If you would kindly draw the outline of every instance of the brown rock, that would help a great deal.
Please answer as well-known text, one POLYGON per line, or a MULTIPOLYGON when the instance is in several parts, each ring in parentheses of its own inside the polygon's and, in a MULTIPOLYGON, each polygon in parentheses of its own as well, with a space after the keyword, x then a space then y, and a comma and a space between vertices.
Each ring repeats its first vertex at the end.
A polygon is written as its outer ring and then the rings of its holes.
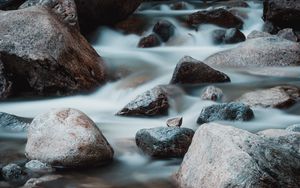
POLYGON ((142 38, 141 39, 139 42, 138 47, 141 48, 147 48, 160 46, 161 43, 159 37, 155 34, 151 34, 147 36, 142 38))
POLYGON ((174 117, 176 118, 172 118, 168 119, 166 123, 168 127, 181 127, 183 120, 183 118, 181 117, 174 117))

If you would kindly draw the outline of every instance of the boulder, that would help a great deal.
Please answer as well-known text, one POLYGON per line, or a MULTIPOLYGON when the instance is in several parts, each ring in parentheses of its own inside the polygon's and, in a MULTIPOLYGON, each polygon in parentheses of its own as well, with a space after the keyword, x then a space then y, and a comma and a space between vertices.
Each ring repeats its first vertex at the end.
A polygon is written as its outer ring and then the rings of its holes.
POLYGON ((252 31, 249 35, 248 33, 247 39, 259 38, 264 37, 269 37, 273 36, 269 33, 261 31, 256 30, 252 31))
POLYGON ((104 136, 91 119, 83 113, 74 109, 67 108, 65 109, 54 109, 46 113, 36 116, 30 125, 28 131, 28 138, 25 150, 26 157, 31 160, 38 160, 41 162, 49 164, 55 167, 72 167, 93 166, 105 163, 112 160, 114 152, 104 136))
POLYGON ((202 110, 199 117, 198 116, 197 122, 199 125, 210 122, 215 121, 249 121, 253 119, 254 117, 254 113, 251 108, 250 108, 246 105, 242 103, 226 103, 222 104, 217 104, 206 107, 202 110))
POLYGON ((277 36, 272 36, 268 37, 263 37, 251 39, 241 43, 238 47, 231 49, 219 52, 208 57, 204 62, 209 65, 227 67, 254 67, 287 66, 296 66, 300 65, 300 44, 295 42, 290 41, 281 38, 277 36))
POLYGON ((268 188, 279 187, 300 187, 300 156, 299 149, 300 133, 289 133, 284 136, 273 136, 272 138, 258 135, 236 128, 212 123, 203 125, 196 131, 191 145, 187 153, 184 158, 180 168, 174 178, 179 187, 199 188, 200 187, 213 187, 217 188, 230 187, 264 187, 268 188), (290 147, 298 144, 298 147, 290 147))
POLYGON ((170 157, 183 157, 187 151, 191 143, 194 132, 192 129, 175 127, 155 127, 157 128, 142 129, 137 132, 135 137, 137 146, 144 152, 152 157, 157 157, 161 158, 170 157))
POLYGON ((6 130, 15 131, 23 131, 27 130, 28 127, 32 120, 31 118, 27 118, 16 116, 14 115, 1 112, 0 113, 0 128, 2 128, 6 130))
POLYGON ((222 99, 223 95, 223 91, 221 89, 214 86, 209 86, 205 88, 202 93, 201 98, 203 100, 207 100, 218 101, 222 99))
POLYGON ((117 115, 128 116, 157 116, 164 115, 168 114, 169 105, 168 98, 168 94, 164 87, 160 86, 157 86, 139 95, 133 100, 129 103, 121 110, 117 113, 117 115))
POLYGON ((185 56, 180 60, 175 69, 172 78, 170 82, 172 84, 196 84, 211 83, 230 82, 230 78, 225 74, 212 68, 204 63, 193 58, 188 56, 185 56))
POLYGON ((156 34, 151 34, 147 36, 142 38, 141 39, 138 44, 138 47, 141 48, 147 48, 160 46, 161 42, 159 38, 156 34))
POLYGON ((154 25, 153 32, 159 36, 163 42, 167 42, 175 33, 175 27, 170 21, 166 20, 161 20, 159 21, 154 25))
POLYGON ((290 107, 296 103, 299 99, 300 95, 300 91, 299 87, 286 85, 287 86, 279 86, 267 89, 263 89, 246 93, 236 100, 252 107, 258 106, 266 108, 286 108, 290 107))
POLYGON ((207 10, 203 11, 199 11, 189 15, 187 19, 187 23, 190 25, 195 26, 202 24, 213 24, 221 27, 228 28, 236 28, 241 29, 243 26, 243 21, 239 18, 228 11, 224 9, 220 8, 220 9, 207 10))
POLYGON ((103 61, 78 30, 76 11, 76 7, 72 0, 52 0, 42 1, 41 5, 14 11, 4 11, 0 12, 0 62, 4 68, 3 72, 6 74, 11 85, 11 95, 20 95, 25 92, 34 95, 45 95, 70 94, 81 91, 91 91, 101 85, 105 80, 104 68, 103 61))

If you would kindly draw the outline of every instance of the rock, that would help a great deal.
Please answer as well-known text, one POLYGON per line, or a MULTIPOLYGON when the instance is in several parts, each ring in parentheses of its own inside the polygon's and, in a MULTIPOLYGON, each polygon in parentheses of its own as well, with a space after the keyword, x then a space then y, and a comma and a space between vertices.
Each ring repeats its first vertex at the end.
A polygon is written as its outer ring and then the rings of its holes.
POLYGON ((221 27, 228 28, 236 28, 241 29, 243 26, 243 21, 239 18, 228 11, 224 9, 220 8, 222 9, 215 9, 206 11, 199 11, 188 16, 187 21, 188 24, 191 25, 209 24, 213 24, 221 27))
POLYGON ((245 8, 249 7, 249 5, 246 1, 240 0, 230 0, 228 1, 229 0, 225 1, 217 2, 217 5, 220 6, 224 6, 228 9, 232 8, 241 7, 245 8))
POLYGON ((27 181, 23 188, 32 188, 43 187, 43 184, 57 181, 60 179, 64 178, 63 177, 62 175, 47 175, 43 176, 39 178, 32 178, 27 181))
POLYGON ((21 185, 25 183, 29 178, 26 172, 23 171, 21 167, 16 164, 12 164, 12 163, 7 165, 2 168, 2 175, 5 180, 13 184, 17 185, 21 185))
POLYGON ((178 1, 180 2, 175 2, 170 5, 170 8, 173 10, 187 10, 188 8, 189 3, 188 5, 188 3, 183 1, 178 1))
POLYGON ((241 43, 238 47, 220 52, 212 55, 203 61, 209 65, 227 67, 253 67, 284 66, 296 66, 300 64, 300 44, 295 42, 289 41, 276 36, 271 37, 255 38, 241 43))
POLYGON ((232 44, 242 42, 246 40, 246 38, 244 34, 239 30, 238 29, 232 28, 233 29, 224 30, 220 29, 214 30, 212 35, 213 39, 213 41, 215 44, 219 44, 223 43, 228 44, 232 44))
POLYGON ((21 95, 25 92, 29 92, 33 95, 45 95, 70 94, 81 91, 90 91, 100 86, 105 80, 104 68, 103 61, 96 52, 79 32, 77 25, 76 7, 72 0, 63 1, 57 0, 50 1, 43 1, 41 6, 35 6, 15 11, 4 11, 0 12, 0 60, 2 60, 5 74, 9 76, 12 86, 13 95, 21 95))
POLYGON ((14 131, 23 131, 27 130, 28 127, 32 120, 31 118, 27 118, 16 116, 14 115, 1 112, 0 113, 0 128, 3 128, 7 130, 14 131))
POLYGON ((167 42, 175 33, 175 27, 170 21, 166 20, 162 20, 158 21, 154 26, 153 31, 155 33, 160 37, 163 42, 167 42))
POLYGON ((286 128, 287 131, 298 132, 300 132, 300 124, 294 124, 296 125, 292 125, 286 128))
POLYGON ((141 48, 147 48, 160 46, 161 43, 159 37, 155 34, 151 34, 147 36, 142 38, 141 39, 139 42, 138 47, 141 48))
POLYGON ((25 0, 1 0, 0 3, 0 10, 13 10, 18 8, 21 4, 25 2, 25 0))
POLYGON ((132 34, 141 35, 150 27, 150 23, 149 25, 148 20, 141 16, 142 17, 139 17, 136 15, 132 16, 131 16, 125 20, 117 23, 117 24, 114 25, 114 29, 115 28, 121 31, 125 34, 132 34))
POLYGON ((299 146, 300 134, 292 134, 275 138, 269 138, 250 133, 244 130, 212 123, 203 125, 196 131, 191 145, 182 162, 181 166, 174 179, 177 183, 179 187, 187 187, 191 188, 208 187, 222 188, 225 187, 264 187, 268 188, 279 187, 299 187, 300 159, 299 148, 290 147, 296 144, 299 146), (282 145, 277 143, 281 141, 287 144, 282 145))
POLYGON ((218 101, 222 99, 223 95, 223 91, 221 89, 214 86, 209 86, 204 89, 202 94, 201 97, 202 100, 207 100, 218 101))
POLYGON ((291 0, 293 1, 287 0, 264 0, 264 4, 263 17, 264 20, 270 22, 277 27, 282 28, 280 29, 287 28, 292 28, 296 30, 300 30, 300 2, 296 0, 291 0))
POLYGON ((198 118, 197 122, 199 125, 210 122, 215 121, 249 121, 253 119, 254 117, 254 112, 246 105, 242 103, 227 103, 229 104, 223 103, 225 104, 218 104, 209 106, 204 108, 201 112, 199 117, 198 118))
POLYGON ((55 167, 78 167, 102 164, 112 160, 114 154, 113 150, 94 122, 90 118, 80 111, 73 109, 67 108, 65 109, 54 109, 46 113, 36 116, 30 125, 28 131, 28 138, 25 150, 26 157, 31 160, 37 160, 55 167))
POLYGON ((272 35, 266 32, 264 32, 255 30, 251 32, 247 37, 247 39, 259 38, 264 37, 271 37, 272 35))
POLYGON ((172 78, 170 82, 172 84, 194 84, 211 83, 230 82, 230 78, 225 74, 210 67, 204 63, 193 58, 188 56, 185 56, 180 60, 175 69, 172 78))
POLYGON ((185 128, 171 127, 155 127, 157 128, 146 129, 142 129, 137 132, 135 137, 137 146, 144 152, 152 157, 159 157, 163 158, 168 157, 183 157, 187 151, 192 140, 194 133, 192 129, 185 128))
POLYGON ((212 39, 214 44, 220 44, 224 43, 224 39, 226 34, 226 30, 222 29, 217 29, 213 31, 212 34, 212 39))
POLYGON ((258 106, 266 108, 288 108, 295 104, 299 99, 300 95, 300 89, 294 86, 285 85, 287 86, 279 86, 267 89, 264 89, 246 93, 236 100, 252 107, 258 106))
POLYGON ((5 71, 4 68, 3 64, 0 58, 0 100, 6 98, 12 94, 12 83, 8 78, 4 71, 5 71))
POLYGON ((293 29, 289 28, 285 28, 287 29, 280 30, 277 34, 277 36, 278 36, 285 39, 295 42, 299 41, 298 40, 298 39, 297 35, 294 33, 293 29))
POLYGON ((122 110, 117 113, 117 115, 128 116, 155 116, 164 115, 168 114, 169 103, 168 102, 168 95, 167 93, 162 86, 157 86, 152 89, 145 92, 138 96, 124 107, 122 110))
POLYGON ((172 118, 168 119, 166 123, 168 127, 181 127, 183 121, 183 117, 174 117, 176 118, 172 118))
POLYGON ((37 172, 43 172, 43 173, 47 172, 47 173, 55 171, 55 169, 54 169, 49 165, 45 163, 43 163, 37 160, 32 160, 28 162, 25 165, 26 168, 32 171, 37 172))

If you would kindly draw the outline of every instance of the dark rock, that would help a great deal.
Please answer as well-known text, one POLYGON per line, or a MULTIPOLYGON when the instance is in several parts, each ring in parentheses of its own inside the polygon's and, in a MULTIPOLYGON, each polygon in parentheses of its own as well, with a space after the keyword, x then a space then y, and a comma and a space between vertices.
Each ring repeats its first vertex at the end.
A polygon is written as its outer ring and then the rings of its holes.
POLYGON ((139 17, 135 15, 134 16, 130 16, 129 18, 114 25, 114 29, 115 28, 122 31, 123 33, 128 34, 134 34, 141 35, 149 28, 150 28, 149 24, 147 19, 143 17, 139 17))
POLYGON ((271 37, 272 35, 266 32, 264 32, 255 30, 251 32, 247 37, 247 39, 261 38, 266 37, 271 37))
POLYGON ((246 93, 236 100, 252 107, 258 106, 266 108, 286 108, 290 107, 296 103, 299 100, 300 96, 300 91, 299 87, 286 85, 287 86, 279 86, 268 89, 264 89, 246 93))
POLYGON ((264 20, 270 22, 277 27, 282 28, 280 29, 287 28, 292 28, 296 30, 300 30, 300 1, 296 0, 264 0, 264 9, 263 16, 264 20))
POLYGON ((3 64, 0 58, 0 100, 6 98, 12 94, 12 83, 8 78, 5 72, 3 64))
POLYGON ((275 26, 276 25, 272 25, 274 24, 268 21, 264 21, 266 22, 263 24, 263 32, 266 32, 274 35, 275 34, 280 30, 280 28, 275 26))
POLYGON ((196 84, 209 83, 230 82, 230 78, 225 74, 214 69, 210 67, 204 63, 193 58, 188 56, 184 56, 186 57, 182 58, 175 68, 172 78, 170 82, 172 84, 196 84))
POLYGON ((221 27, 230 28, 236 28, 241 29, 243 26, 243 21, 239 18, 228 11, 224 9, 216 9, 212 10, 204 11, 199 11, 188 16, 187 23, 190 25, 208 24, 212 24, 217 25, 221 27))
POLYGON ((72 0, 62 1, 64 0, 42 1, 42 6, 35 6, 28 8, 15 11, 6 11, 0 12, 0 60, 2 61, 5 73, 12 84, 13 96, 28 92, 32 95, 46 95, 69 94, 81 91, 90 91, 100 86, 105 80, 104 66, 102 60, 97 53, 80 33, 78 29, 76 11, 76 7, 72 0))
POLYGON ((1 112, 0 113, 0 128, 3 128, 7 130, 16 131, 23 131, 27 130, 28 127, 32 120, 31 118, 27 118, 16 116, 14 115, 1 112))
POLYGON ((175 27, 172 23, 167 20, 161 20, 159 21, 154 25, 153 32, 157 34, 161 39, 163 42, 167 42, 175 33, 175 27))
POLYGON ((149 34, 151 35, 141 38, 141 40, 139 42, 138 47, 141 48, 147 48, 160 46, 161 43, 159 37, 155 34, 149 34))
POLYGON ((231 103, 225 104, 218 104, 206 107, 202 110, 199 117, 198 118, 197 123, 201 125, 202 124, 214 121, 248 121, 253 119, 254 117, 254 112, 246 105, 242 103, 231 103))
POLYGON ((0 10, 12 10, 16 9, 27 0, 0 0, 0 10))
POLYGON ((296 125, 292 125, 286 128, 287 131, 298 132, 300 132, 300 124, 294 124, 296 125))
POLYGON ((132 101, 125 106, 122 110, 117 113, 117 115, 128 116, 151 116, 164 115, 168 114, 169 103, 168 102, 168 95, 167 93, 162 86, 158 86, 154 88, 150 90, 149 90, 138 96, 132 101))
POLYGON ((277 36, 278 36, 285 39, 295 42, 299 41, 298 40, 298 39, 297 35, 294 33, 293 29, 289 28, 285 28, 287 29, 280 30, 277 34, 277 36))
POLYGON ((194 133, 192 129, 185 128, 171 127, 156 127, 158 128, 145 129, 139 130, 136 135, 136 142, 137 146, 147 154, 153 157, 183 157, 187 151, 192 140, 194 133))
POLYGON ((216 6, 224 6, 228 9, 237 7, 241 7, 245 8, 249 7, 249 5, 246 1, 240 0, 231 0, 227 1, 223 1, 215 3, 218 5, 216 6))
POLYGON ((219 88, 213 86, 209 86, 205 88, 201 96, 202 101, 203 100, 207 100, 218 101, 222 99, 223 95, 223 91, 219 88))
POLYGON ((234 28, 230 29, 229 28, 226 32, 224 39, 224 43, 227 44, 232 44, 242 42, 246 40, 246 38, 244 34, 239 30, 234 28))
POLYGON ((207 58, 204 62, 209 65, 227 67, 257 67, 280 66, 296 66, 300 64, 300 44, 275 36, 269 37, 256 38, 249 40, 247 40, 239 45, 238 47, 220 52, 214 54, 207 58))
POLYGON ((170 5, 171 9, 174 10, 184 10, 188 9, 188 5, 187 2, 181 1, 179 2, 175 2, 170 5))
POLYGON ((183 120, 183 118, 181 117, 174 117, 176 118, 172 118, 168 119, 166 123, 168 127, 181 127, 183 120))
POLYGON ((27 173, 24 171, 23 171, 21 167, 15 164, 8 164, 2 168, 2 175, 5 180, 13 184, 17 185, 21 185, 25 183, 29 178, 27 173))

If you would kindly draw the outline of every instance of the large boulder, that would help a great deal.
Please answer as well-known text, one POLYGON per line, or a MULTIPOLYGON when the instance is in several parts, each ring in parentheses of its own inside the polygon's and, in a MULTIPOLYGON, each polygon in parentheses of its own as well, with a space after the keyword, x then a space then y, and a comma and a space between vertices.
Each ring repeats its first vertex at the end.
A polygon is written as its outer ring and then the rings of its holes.
POLYGON ((172 84, 194 84, 211 83, 230 82, 230 78, 225 74, 212 68, 204 63, 193 58, 188 56, 185 56, 180 60, 175 69, 172 78, 170 82, 172 84))
POLYGON ((157 128, 142 129, 137 132, 135 137, 137 146, 147 154, 153 157, 162 157, 160 158, 169 157, 183 157, 187 151, 191 143, 194 133, 193 129, 174 127, 155 127, 157 128))
POLYGON ((83 113, 77 110, 68 108, 66 109, 55 109, 49 112, 37 116, 30 125, 28 131, 28 138, 25 150, 26 157, 31 160, 38 160, 56 167, 70 167, 93 166, 105 163, 112 160, 114 152, 104 136, 93 121, 83 113))
POLYGON ((73 0, 55 0, 49 1, 42 1, 41 5, 31 7, 24 9, 13 11, 4 11, 0 12, 0 65, 4 67, 3 71, 11 84, 11 95, 19 95, 23 92, 29 92, 35 95, 68 94, 80 91, 89 91, 96 88, 105 81, 103 61, 78 30, 76 7, 73 0))
POLYGON ((27 118, 21 117, 6 113, 2 112, 0 112, 0 128, 2 128, 6 130, 13 131, 23 131, 27 130, 28 127, 32 120, 31 118, 27 118))
POLYGON ((175 177, 175 181, 177 182, 179 187, 199 188, 200 187, 213 187, 217 188, 230 187, 264 187, 268 188, 281 187, 300 187, 300 155, 299 151, 300 133, 293 132, 289 132, 285 134, 273 134, 273 136, 266 136, 253 134, 244 130, 217 124, 205 124, 198 129, 195 134, 191 145, 182 163, 180 168, 175 177))
POLYGON ((300 44, 295 42, 290 41, 276 36, 271 36, 269 37, 264 37, 254 38, 246 41, 235 48, 219 52, 210 56, 204 60, 204 64, 226 67, 256 67, 279 66, 295 66, 300 65, 300 44))

